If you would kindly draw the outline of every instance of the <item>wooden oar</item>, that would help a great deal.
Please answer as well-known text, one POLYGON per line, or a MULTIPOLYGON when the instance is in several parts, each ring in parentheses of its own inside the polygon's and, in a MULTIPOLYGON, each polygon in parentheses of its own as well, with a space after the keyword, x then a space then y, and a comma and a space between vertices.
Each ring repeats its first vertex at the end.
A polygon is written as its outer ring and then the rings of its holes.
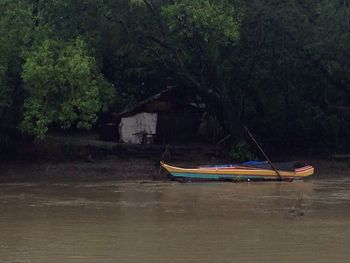
POLYGON ((273 169, 276 173, 278 176, 280 181, 281 180, 282 182, 282 178, 279 172, 268 157, 258 143, 254 137, 246 126, 244 126, 244 128, 250 137, 257 146, 268 162, 273 169))

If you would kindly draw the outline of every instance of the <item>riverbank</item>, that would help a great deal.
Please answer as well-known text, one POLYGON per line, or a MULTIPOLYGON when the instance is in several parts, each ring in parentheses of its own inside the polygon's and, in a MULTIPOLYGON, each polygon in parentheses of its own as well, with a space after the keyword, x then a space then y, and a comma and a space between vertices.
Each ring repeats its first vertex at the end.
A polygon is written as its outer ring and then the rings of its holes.
POLYGON ((100 160, 80 161, 82 160, 70 161, 48 162, 32 162, 12 161, 0 164, 0 182, 33 181, 86 181, 109 180, 137 180, 141 179, 150 180, 154 178, 157 171, 156 166, 154 161, 147 159, 126 159, 115 157, 110 157, 100 160))
MULTIPOLYGON (((47 182, 54 181, 95 181, 118 180, 168 180, 166 172, 160 169, 159 162, 154 158, 124 158, 116 156, 107 156, 106 158, 95 160, 91 159, 70 161, 12 161, 2 162, 0 165, 0 182, 16 182, 39 181, 47 182)), ((350 177, 350 166, 348 161, 313 160, 308 162, 315 167, 315 174, 312 178, 350 177)), ((169 162, 173 164, 189 167, 204 164, 216 164, 225 163, 225 160, 212 157, 202 156, 188 156, 174 160, 169 162)))

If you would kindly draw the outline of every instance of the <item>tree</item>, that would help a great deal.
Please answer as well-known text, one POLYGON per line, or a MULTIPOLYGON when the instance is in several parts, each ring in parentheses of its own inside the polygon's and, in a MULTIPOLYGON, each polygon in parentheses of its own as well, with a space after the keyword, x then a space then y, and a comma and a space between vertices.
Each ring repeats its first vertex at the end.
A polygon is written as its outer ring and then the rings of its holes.
POLYGON ((214 1, 204 0, 196 1, 182 0, 173 2, 145 0, 130 4, 134 7, 127 10, 125 19, 116 18, 116 13, 111 11, 115 16, 108 18, 113 22, 119 23, 126 32, 131 44, 135 45, 140 54, 143 54, 141 63, 145 63, 146 68, 152 66, 157 70, 158 76, 165 72, 181 86, 185 86, 191 89, 195 93, 202 95, 210 108, 226 127, 230 131, 237 119, 234 105, 236 97, 230 96, 230 92, 236 88, 232 86, 232 78, 234 71, 230 62, 232 51, 237 44, 239 37, 239 28, 238 15, 233 5, 227 1, 214 1), (137 14, 143 12, 143 17, 137 14), (158 66, 154 67, 155 62, 158 66))
POLYGON ((11 126, 11 124, 15 122, 14 118, 18 118, 16 112, 20 107, 22 95, 21 97, 20 78, 21 66, 23 62, 22 57, 22 51, 25 49, 29 42, 32 34, 32 10, 30 6, 21 1, 2 1, 0 4, 0 124, 0 128, 11 126))
POLYGON ((240 31, 239 15, 235 7, 228 1, 214 1, 204 0, 196 1, 182 0, 164 6, 162 9, 162 15, 166 23, 168 30, 168 41, 167 48, 171 53, 175 62, 175 67, 181 70, 176 72, 180 76, 200 94, 204 97, 210 109, 219 119, 225 128, 237 135, 240 130, 240 120, 238 115, 237 106, 238 96, 234 92, 238 89, 234 85, 232 81, 235 74, 235 69, 232 65, 231 60, 233 59, 232 55, 239 41, 240 31))
POLYGON ((278 1, 274 0, 247 1, 237 0, 103 0, 57 0, 49 2, 40 0, 2 0, 0 4, 0 115, 1 127, 21 127, 22 131, 43 135, 50 125, 91 127, 98 116, 98 111, 106 104, 103 93, 108 93, 113 89, 117 99, 113 104, 116 112, 131 101, 142 100, 158 92, 170 83, 200 96, 208 109, 234 139, 239 140, 239 129, 245 123, 263 138, 273 138, 278 145, 288 137, 291 147, 297 145, 301 148, 320 146, 333 147, 339 126, 343 129, 343 145, 349 145, 350 138, 350 124, 339 115, 338 109, 350 106, 349 57, 350 51, 349 0, 321 0, 310 2, 295 0, 278 1), (112 89, 106 81, 114 84, 112 89))
POLYGON ((25 90, 28 95, 25 101, 23 111, 23 119, 20 126, 22 131, 40 136, 44 136, 47 131, 50 124, 58 124, 65 129, 75 125, 79 128, 84 128, 89 129, 96 121, 97 115, 101 110, 105 110, 113 97, 113 93, 112 86, 105 81, 101 75, 97 71, 94 59, 88 55, 87 49, 85 44, 81 39, 77 39, 73 42, 68 42, 56 40, 46 40, 34 48, 26 56, 22 76, 25 90))

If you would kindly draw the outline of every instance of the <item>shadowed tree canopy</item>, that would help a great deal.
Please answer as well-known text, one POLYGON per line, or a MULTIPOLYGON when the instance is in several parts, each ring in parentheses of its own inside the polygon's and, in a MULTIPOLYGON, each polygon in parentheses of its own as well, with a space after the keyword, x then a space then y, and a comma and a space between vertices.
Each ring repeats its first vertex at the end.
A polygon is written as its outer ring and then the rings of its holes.
POLYGON ((350 105, 349 88, 350 66, 350 4, 348 0, 287 1, 193 0, 103 0, 58 0, 49 2, 41 0, 1 0, 0 5, 0 116, 2 132, 15 129, 42 136, 53 126, 91 128, 103 111, 119 111, 129 104, 146 98, 162 90, 169 83, 180 89, 187 89, 201 96, 211 114, 220 122, 226 132, 238 141, 242 125, 247 124, 262 140, 269 141, 270 145, 282 145, 291 150, 314 148, 333 150, 341 144, 345 150, 350 144, 350 126, 346 113, 350 105))

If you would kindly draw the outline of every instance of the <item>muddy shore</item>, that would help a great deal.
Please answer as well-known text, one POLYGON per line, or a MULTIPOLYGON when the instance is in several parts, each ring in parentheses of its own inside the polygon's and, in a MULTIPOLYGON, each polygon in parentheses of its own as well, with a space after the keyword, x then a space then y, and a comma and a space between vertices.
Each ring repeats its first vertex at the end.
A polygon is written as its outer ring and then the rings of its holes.
MULTIPOLYGON (((123 158, 115 156, 109 156, 99 160, 52 161, 8 161, 0 163, 0 182, 47 181, 89 181, 112 180, 168 180, 166 172, 160 169, 159 162, 154 158, 123 158)), ((313 160, 309 161, 309 163, 315 167, 315 173, 313 178, 345 177, 350 176, 350 166, 348 161, 313 160)), ((216 164, 225 163, 225 160, 221 159, 206 157, 200 157, 194 158, 193 156, 171 161, 168 161, 173 164, 189 167, 204 164, 216 164)))

